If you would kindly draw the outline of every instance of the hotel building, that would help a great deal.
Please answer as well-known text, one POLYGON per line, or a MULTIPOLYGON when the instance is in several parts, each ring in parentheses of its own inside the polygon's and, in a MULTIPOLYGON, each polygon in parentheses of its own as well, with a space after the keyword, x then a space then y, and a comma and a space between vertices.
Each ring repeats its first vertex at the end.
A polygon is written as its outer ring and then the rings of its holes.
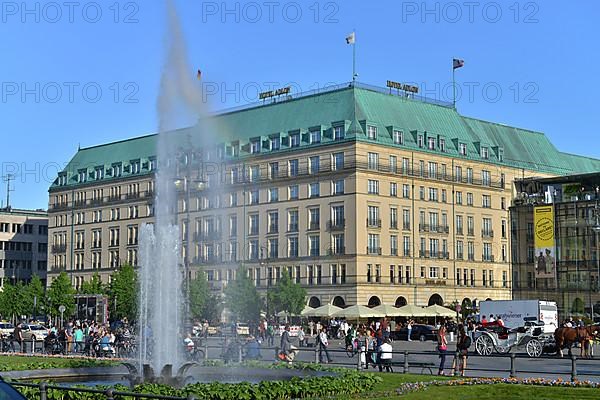
MULTIPOLYGON (((212 148, 199 148, 197 126, 172 132, 172 140, 180 141, 181 153, 177 160, 181 179, 174 183, 179 191, 178 216, 183 242, 182 265, 189 265, 192 271, 205 270, 213 290, 221 290, 243 264, 263 295, 285 272, 307 289, 310 306, 326 304, 346 305, 407 304, 426 305, 512 297, 511 246, 508 209, 515 196, 513 181, 534 176, 550 177, 599 170, 600 161, 559 152, 542 133, 462 116, 450 105, 418 97, 392 94, 389 90, 356 83, 325 91, 257 104, 219 113, 213 118, 223 140, 212 148)), ((68 271, 77 287, 96 272, 105 280, 125 261, 136 266, 140 224, 153 222, 156 134, 79 149, 49 189, 49 230, 51 245, 48 266, 49 278, 68 271)))

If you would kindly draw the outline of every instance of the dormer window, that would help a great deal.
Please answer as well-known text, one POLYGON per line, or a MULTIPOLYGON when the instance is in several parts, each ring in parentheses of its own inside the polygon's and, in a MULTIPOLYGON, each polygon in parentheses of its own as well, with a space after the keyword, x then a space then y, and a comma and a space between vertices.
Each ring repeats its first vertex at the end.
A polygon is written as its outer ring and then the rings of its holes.
POLYGON ((114 177, 120 177, 122 172, 122 164, 120 163, 116 163, 118 164, 113 164, 111 168, 111 175, 114 177))
POLYGON ((255 154, 260 153, 260 141, 259 139, 255 139, 250 142, 250 152, 251 154, 255 154))
POLYGON ((404 144, 404 142, 403 131, 398 130, 394 130, 393 133, 393 138, 394 144, 400 144, 400 145, 404 144))
POLYGON ((58 185, 63 186, 67 184, 67 178, 66 174, 62 173, 64 174, 60 174, 58 178, 58 185))
POLYGON ((270 141, 270 150, 272 151, 279 150, 280 148, 280 138, 278 137, 272 137, 270 141))
POLYGON ((340 140, 344 139, 345 132, 344 131, 344 126, 335 126, 333 129, 334 136, 334 140, 340 140))
POLYGON ((459 154, 465 156, 467 155, 467 147, 465 143, 459 143, 459 154))
POLYGON ((136 174, 140 172, 141 165, 140 160, 134 160, 130 162, 131 166, 131 172, 132 174, 136 174))
POLYGON ((445 139, 441 138, 439 140, 439 147, 441 152, 446 152, 446 143, 445 139))
POLYGON ((95 172, 94 174, 95 180, 100 180, 104 178, 104 166, 97 166, 99 167, 95 167, 95 172))
POLYGON ((368 126, 367 127, 367 135, 369 139, 376 140, 377 138, 377 127, 375 126, 370 125, 368 126))
POLYGON ((312 130, 314 131, 310 131, 310 142, 311 144, 320 143, 321 141, 321 131, 319 130, 312 130))
POLYGON ((424 138, 422 134, 419 134, 417 137, 417 144, 419 148, 423 148, 424 146, 424 138))
POLYGON ((149 171, 152 171, 156 169, 156 159, 154 158, 150 158, 149 161, 148 167, 149 171))
POLYGON ((484 159, 489 159, 489 151, 487 147, 483 147, 482 145, 481 150, 481 158, 484 159))
POLYGON ((428 138, 428 149, 431 150, 435 150, 436 141, 435 138, 428 138))
POLYGON ((83 169, 78 171, 78 182, 82 183, 86 182, 87 174, 87 170, 83 169))
POLYGON ((294 134, 290 134, 289 138, 290 142, 290 147, 299 147, 300 145, 300 134, 298 133, 292 133, 294 134))

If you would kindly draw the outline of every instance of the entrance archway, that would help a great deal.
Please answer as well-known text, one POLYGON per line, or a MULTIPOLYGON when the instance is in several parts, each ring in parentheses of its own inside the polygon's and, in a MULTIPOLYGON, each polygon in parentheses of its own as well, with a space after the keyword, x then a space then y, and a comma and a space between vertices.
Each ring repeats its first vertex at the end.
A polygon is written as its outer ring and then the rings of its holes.
POLYGON ((345 307, 345 303, 344 299, 340 296, 336 296, 333 300, 332 303, 334 306, 341 307, 341 308, 345 307))
POLYGON ((319 298, 314 296, 310 298, 309 301, 308 305, 313 308, 316 308, 321 306, 321 303, 319 298))
POLYGON ((401 307, 405 305, 407 305, 407 299, 402 296, 401 296, 397 298, 395 302, 395 307, 401 307))
POLYGON ((372 296, 369 300, 368 302, 368 306, 371 307, 379 306, 381 304, 381 300, 377 296, 372 296))
POLYGON ((438 293, 434 294, 429 298, 428 305, 429 306, 437 304, 438 305, 443 306, 443 300, 442 298, 438 293))

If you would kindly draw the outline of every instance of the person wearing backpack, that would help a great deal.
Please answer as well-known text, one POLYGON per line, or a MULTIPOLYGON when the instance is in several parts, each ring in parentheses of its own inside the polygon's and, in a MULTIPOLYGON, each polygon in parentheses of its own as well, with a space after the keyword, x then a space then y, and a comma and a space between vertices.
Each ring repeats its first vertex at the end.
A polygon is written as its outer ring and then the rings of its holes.
MULTIPOLYGON (((454 360, 459 362, 459 370, 460 376, 464 376, 464 372, 466 368, 468 355, 468 350, 472 342, 470 336, 466 334, 465 329, 463 325, 459 325, 457 346, 458 360, 454 360)), ((453 371, 455 366, 453 364, 453 371)))

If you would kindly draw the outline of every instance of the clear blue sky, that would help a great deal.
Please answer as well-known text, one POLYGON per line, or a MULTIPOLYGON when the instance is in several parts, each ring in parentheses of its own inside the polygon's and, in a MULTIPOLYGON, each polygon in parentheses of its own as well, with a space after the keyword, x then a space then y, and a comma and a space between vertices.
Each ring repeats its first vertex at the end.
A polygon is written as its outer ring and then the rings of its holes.
MULTIPOLYGON (((343 39, 355 28, 359 81, 384 86, 387 79, 417 83, 427 95, 451 101, 451 58, 464 58, 466 65, 455 74, 463 93, 457 108, 465 115, 545 132, 560 150, 600 158, 594 134, 600 123, 596 91, 600 85, 597 18, 600 6, 596 1, 475 2, 472 8, 463 2, 427 2, 425 10, 421 1, 311 1, 228 2, 225 10, 221 1, 177 1, 193 73, 201 67, 205 84, 216 83, 221 89, 209 98, 213 110, 251 102, 258 86, 266 89, 271 81, 307 90, 351 80, 352 52, 343 39), (468 85, 473 87, 472 98, 468 97, 468 85)), ((18 175, 11 198, 12 207, 47 208, 47 190, 58 168, 71 158, 79 146, 89 146, 157 131, 156 100, 164 52, 165 6, 162 1, 118 1, 118 15, 113 2, 79 2, 76 7, 56 9, 55 3, 26 1, 27 11, 20 3, 2 2, 0 13, 0 77, 1 173, 14 172, 18 175)), ((0 199, 6 196, 4 183, 0 189, 0 199)))

